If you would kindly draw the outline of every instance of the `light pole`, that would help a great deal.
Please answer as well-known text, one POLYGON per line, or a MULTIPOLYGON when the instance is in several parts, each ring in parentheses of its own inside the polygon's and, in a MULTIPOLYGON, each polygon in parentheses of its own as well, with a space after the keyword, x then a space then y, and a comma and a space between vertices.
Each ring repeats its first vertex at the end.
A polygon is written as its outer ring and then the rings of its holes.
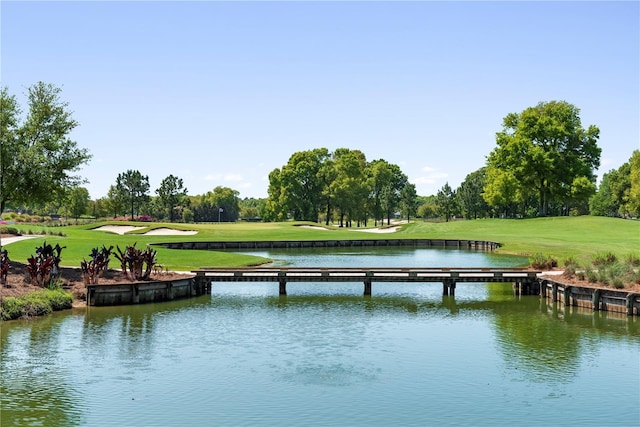
POLYGON ((219 211, 218 219, 219 224, 220 222, 220 218, 222 211, 223 213, 223 209, 224 208, 220 207, 218 213, 219 211))

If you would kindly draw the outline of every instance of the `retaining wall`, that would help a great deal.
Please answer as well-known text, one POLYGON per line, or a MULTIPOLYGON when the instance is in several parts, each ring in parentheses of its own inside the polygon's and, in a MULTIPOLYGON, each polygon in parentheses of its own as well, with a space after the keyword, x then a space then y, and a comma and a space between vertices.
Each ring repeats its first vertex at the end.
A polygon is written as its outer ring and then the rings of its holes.
POLYGON ((95 284, 87 285, 86 301, 88 306, 103 306, 124 305, 144 303, 165 301, 202 295, 205 291, 193 277, 185 279, 161 281, 138 282, 111 284, 95 284))
POLYGON ((628 315, 640 315, 640 294, 622 290, 595 288, 570 285, 547 279, 542 279, 540 290, 542 296, 564 304, 566 306, 571 306, 587 308, 596 311, 600 310, 621 313, 625 313, 628 315))

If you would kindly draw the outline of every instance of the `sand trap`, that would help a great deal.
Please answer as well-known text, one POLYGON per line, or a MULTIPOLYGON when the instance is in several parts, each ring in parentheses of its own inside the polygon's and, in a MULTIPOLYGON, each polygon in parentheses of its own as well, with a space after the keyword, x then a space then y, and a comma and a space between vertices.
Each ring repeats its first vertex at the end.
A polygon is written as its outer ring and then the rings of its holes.
POLYGON ((113 225, 109 225, 107 226, 102 226, 94 229, 92 230, 99 231, 103 231, 110 232, 122 235, 126 233, 131 231, 138 230, 146 228, 146 227, 127 226, 113 225))
MULTIPOLYGON (((109 226, 104 226, 93 229, 93 230, 98 231, 103 231, 110 232, 122 235, 126 233, 131 231, 144 229, 148 227, 127 226, 113 225, 107 225, 109 226)), ((192 235, 197 234, 197 231, 187 231, 165 228, 157 228, 159 229, 150 230, 142 235, 192 235)))
POLYGON ((165 228, 159 228, 157 229, 153 229, 143 234, 148 235, 193 235, 197 234, 197 231, 192 230, 190 231, 180 230, 165 228))
MULTIPOLYGON (((395 232, 401 227, 397 226, 392 227, 384 228, 370 228, 366 229, 350 228, 347 230, 352 231, 368 232, 375 233, 390 233, 395 232)), ((330 229, 319 226, 302 225, 298 227, 304 228, 330 231, 330 229)))
POLYGON ((10 244, 14 242, 41 237, 45 237, 47 236, 37 235, 21 235, 23 236, 2 237, 0 242, 2 246, 10 244))
POLYGON ((376 233, 392 233, 397 231, 400 227, 396 226, 393 227, 383 228, 359 229, 352 229, 351 231, 369 232, 376 233))

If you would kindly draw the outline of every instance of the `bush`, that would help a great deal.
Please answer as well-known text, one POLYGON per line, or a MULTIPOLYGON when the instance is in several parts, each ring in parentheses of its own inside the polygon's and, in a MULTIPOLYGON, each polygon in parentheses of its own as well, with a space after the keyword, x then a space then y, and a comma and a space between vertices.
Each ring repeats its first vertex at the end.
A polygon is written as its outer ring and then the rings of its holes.
POLYGON ((531 267, 535 269, 546 270, 550 270, 558 266, 557 260, 556 260, 550 256, 539 253, 535 253, 530 259, 530 263, 531 267))
POLYGON ((637 254, 628 254, 625 258, 625 262, 628 266, 633 267, 640 267, 640 256, 637 254))
POLYGON ((563 276, 568 277, 573 277, 576 273, 579 267, 579 265, 577 261, 574 257, 570 257, 564 260, 564 264, 565 270, 564 268, 563 276))
POLYGON ((616 255, 610 252, 606 252, 604 253, 599 253, 594 256, 592 263, 596 268, 600 268, 610 266, 614 264, 617 260, 616 255))

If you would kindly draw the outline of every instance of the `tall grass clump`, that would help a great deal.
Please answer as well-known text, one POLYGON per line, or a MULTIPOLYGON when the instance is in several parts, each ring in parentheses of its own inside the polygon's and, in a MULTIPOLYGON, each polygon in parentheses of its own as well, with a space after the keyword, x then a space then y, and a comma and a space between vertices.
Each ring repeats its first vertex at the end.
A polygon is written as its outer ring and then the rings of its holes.
POLYGON ((580 267, 578 262, 574 257, 570 256, 570 257, 566 258, 563 263, 564 265, 564 269, 563 276, 568 277, 574 277, 576 274, 579 268, 580 267))
POLYGON ((535 269, 546 270, 550 270, 558 266, 557 260, 552 257, 548 255, 545 255, 541 253, 536 253, 529 259, 531 267, 535 269))

